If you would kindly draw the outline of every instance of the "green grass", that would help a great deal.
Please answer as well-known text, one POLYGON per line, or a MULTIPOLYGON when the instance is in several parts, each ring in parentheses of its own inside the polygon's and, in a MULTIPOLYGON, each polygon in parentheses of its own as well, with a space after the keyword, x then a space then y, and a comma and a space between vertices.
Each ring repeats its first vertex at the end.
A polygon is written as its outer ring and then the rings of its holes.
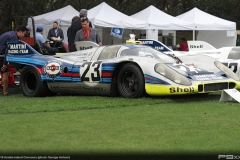
POLYGON ((25 152, 30 153, 48 152, 65 153, 129 153, 135 152, 154 153, 214 153, 218 152, 223 154, 227 152, 240 153, 240 136, 239 132, 240 122, 239 109, 240 105, 237 101, 225 102, 219 102, 221 92, 210 94, 206 96, 188 96, 162 97, 135 99, 130 99, 93 96, 62 96, 39 98, 27 98, 18 93, 8 97, 0 96, 0 152, 9 153, 21 153, 25 152))

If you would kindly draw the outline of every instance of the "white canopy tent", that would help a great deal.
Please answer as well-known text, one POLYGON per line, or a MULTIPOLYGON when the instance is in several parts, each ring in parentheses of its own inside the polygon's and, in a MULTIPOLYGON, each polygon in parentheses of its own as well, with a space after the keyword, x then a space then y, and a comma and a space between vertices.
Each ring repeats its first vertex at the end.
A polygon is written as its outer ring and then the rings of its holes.
POLYGON ((195 30, 198 30, 197 40, 205 41, 209 43, 215 47, 216 48, 224 47, 229 46, 236 46, 236 24, 237 23, 226 20, 217 17, 202 11, 195 7, 191 10, 176 17, 178 18, 189 22, 194 23, 193 34, 193 39, 195 39, 195 30))
MULTIPOLYGON (((115 27, 119 28, 136 29, 146 29, 147 27, 147 23, 143 21, 135 19, 122 13, 111 7, 104 2, 89 10, 88 11, 88 17, 92 24, 101 27, 115 27)), ((43 34, 46 39, 47 35, 50 28, 52 28, 53 22, 56 21, 58 22, 61 29, 63 30, 65 39, 64 40, 65 43, 67 43, 67 29, 71 24, 72 18, 79 15, 79 11, 75 10, 72 6, 68 5, 68 6, 62 8, 51 12, 36 16, 33 17, 35 22, 35 26, 42 25, 44 26, 44 30, 43 34)), ((28 20, 28 25, 31 26, 32 24, 30 17, 28 20)))
POLYGON ((92 23, 97 26, 104 27, 114 27, 118 28, 135 29, 146 29, 147 27, 147 23, 143 21, 135 19, 120 12, 110 6, 104 2, 102 2, 102 3, 93 8, 89 10, 88 11, 88 17, 91 22, 92 23))
POLYGON ((193 26, 194 26, 193 23, 182 20, 167 14, 164 12, 151 5, 152 6, 150 6, 135 14, 131 15, 131 17, 147 22, 148 26, 147 30, 148 29, 152 29, 165 30, 192 30, 193 26))
MULTIPOLYGON (((67 28, 71 25, 72 19, 74 16, 78 16, 79 15, 79 11, 76 10, 70 5, 67 6, 57 10, 33 17, 34 18, 35 26, 36 26, 35 28, 39 25, 45 26, 44 27, 44 29, 43 34, 46 40, 49 29, 53 27, 53 22, 56 21, 58 22, 60 27, 63 31, 64 35, 64 42, 68 43, 67 42, 67 28)), ((31 26, 32 24, 30 17, 28 20, 28 25, 31 26)))

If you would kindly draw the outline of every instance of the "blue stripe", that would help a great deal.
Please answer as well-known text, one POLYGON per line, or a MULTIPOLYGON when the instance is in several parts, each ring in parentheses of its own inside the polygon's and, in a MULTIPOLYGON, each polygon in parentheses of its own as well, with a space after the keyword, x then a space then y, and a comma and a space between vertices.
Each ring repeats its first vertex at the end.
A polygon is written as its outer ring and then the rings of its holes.
POLYGON ((156 84, 166 84, 171 85, 167 82, 152 76, 145 74, 144 75, 145 79, 145 83, 156 84))
POLYGON ((11 62, 20 63, 20 64, 24 63, 28 63, 29 64, 42 66, 46 63, 44 62, 46 61, 40 60, 29 58, 21 58, 13 57, 15 58, 11 57, 9 57, 8 56, 7 61, 11 62))

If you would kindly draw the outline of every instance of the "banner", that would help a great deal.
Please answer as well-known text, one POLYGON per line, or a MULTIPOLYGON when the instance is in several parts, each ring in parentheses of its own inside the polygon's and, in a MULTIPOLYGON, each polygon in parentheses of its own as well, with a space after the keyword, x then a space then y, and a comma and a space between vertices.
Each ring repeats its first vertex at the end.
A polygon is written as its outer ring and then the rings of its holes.
POLYGON ((112 35, 113 36, 121 39, 123 34, 124 29, 122 28, 112 28, 110 35, 112 35))

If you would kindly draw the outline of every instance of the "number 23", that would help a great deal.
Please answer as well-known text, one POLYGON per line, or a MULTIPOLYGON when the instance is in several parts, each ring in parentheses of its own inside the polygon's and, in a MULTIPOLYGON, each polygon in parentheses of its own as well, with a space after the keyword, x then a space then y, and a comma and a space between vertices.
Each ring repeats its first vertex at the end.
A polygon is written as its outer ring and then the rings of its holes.
POLYGON ((87 62, 83 63, 80 70, 81 80, 84 81, 92 82, 95 81, 100 81, 101 73, 101 65, 102 61, 98 61, 94 62, 87 62))

